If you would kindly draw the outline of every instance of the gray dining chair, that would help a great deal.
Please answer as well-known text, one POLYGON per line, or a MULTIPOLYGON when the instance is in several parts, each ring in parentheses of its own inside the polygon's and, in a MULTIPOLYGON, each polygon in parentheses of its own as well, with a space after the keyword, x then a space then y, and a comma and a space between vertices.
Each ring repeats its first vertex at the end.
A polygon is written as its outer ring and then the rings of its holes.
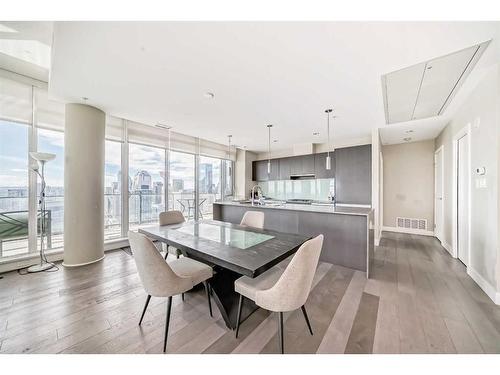
POLYGON ((259 229, 263 229, 264 228, 264 224, 265 216, 263 212, 257 211, 246 211, 239 225, 251 227, 259 229))
MULTIPOLYGON (((159 213, 159 226, 169 225, 180 224, 186 221, 181 211, 175 210, 167 211, 159 213)), ((181 253, 180 250, 163 243, 162 245, 165 252, 165 258, 166 260, 169 253, 176 256, 178 259, 181 253)))
POLYGON ((283 312, 291 311, 301 308, 302 312, 311 335, 313 335, 312 328, 305 308, 305 304, 309 294, 321 251, 323 242, 323 235, 319 235, 301 245, 285 269, 279 266, 274 267, 255 278, 251 278, 244 276, 235 281, 235 291, 240 294, 238 309, 236 331, 236 339, 238 336, 243 300, 244 297, 254 301, 256 305, 267 310, 278 313, 279 350, 283 355, 284 351, 283 318, 283 312))
POLYGON ((143 234, 129 231, 128 236, 131 249, 137 268, 141 282, 147 294, 146 302, 139 321, 140 326, 142 322, 148 305, 152 296, 157 297, 168 297, 163 352, 167 351, 166 349, 172 301, 172 296, 180 294, 190 290, 199 283, 203 283, 206 291, 210 316, 213 316, 212 311, 210 297, 210 286, 207 280, 211 278, 213 274, 212 268, 205 264, 189 258, 185 257, 166 262, 151 240, 143 234))

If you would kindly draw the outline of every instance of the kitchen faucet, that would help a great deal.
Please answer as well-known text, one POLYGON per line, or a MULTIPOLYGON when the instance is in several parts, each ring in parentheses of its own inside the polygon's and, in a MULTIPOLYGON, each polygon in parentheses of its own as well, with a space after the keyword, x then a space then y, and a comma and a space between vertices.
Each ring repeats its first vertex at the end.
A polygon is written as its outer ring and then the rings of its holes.
MULTIPOLYGON (((255 196, 255 191, 257 190, 258 195, 260 191, 260 195, 259 195, 261 198, 262 194, 263 196, 262 189, 259 185, 254 185, 251 190, 251 203, 253 207, 255 202, 254 194, 255 196)), ((260 198, 258 199, 258 204, 261 205, 262 203, 260 198)))

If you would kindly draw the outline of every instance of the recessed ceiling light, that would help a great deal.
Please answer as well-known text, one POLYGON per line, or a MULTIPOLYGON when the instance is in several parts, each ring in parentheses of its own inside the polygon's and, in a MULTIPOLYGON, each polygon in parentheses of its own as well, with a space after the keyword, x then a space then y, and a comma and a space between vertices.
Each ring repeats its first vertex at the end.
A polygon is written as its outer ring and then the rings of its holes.
POLYGON ((272 141, 274 142, 272 143, 277 143, 279 141, 276 139, 272 141))
POLYGON ((213 92, 207 92, 204 94, 205 98, 210 99, 214 99, 215 95, 213 92))
POLYGON ((413 138, 410 137, 406 137, 402 139, 406 142, 408 142, 413 138))
POLYGON ((428 70, 432 69, 432 66, 428 66, 427 68, 428 70))
POLYGON ((82 100, 86 101, 90 98, 87 97, 82 97, 82 100))
POLYGON ((406 130, 405 133, 409 134, 414 132, 414 131, 410 129, 411 130, 406 130))
POLYGON ((312 132, 313 136, 317 136, 321 134, 318 132, 313 132, 313 134, 312 132))

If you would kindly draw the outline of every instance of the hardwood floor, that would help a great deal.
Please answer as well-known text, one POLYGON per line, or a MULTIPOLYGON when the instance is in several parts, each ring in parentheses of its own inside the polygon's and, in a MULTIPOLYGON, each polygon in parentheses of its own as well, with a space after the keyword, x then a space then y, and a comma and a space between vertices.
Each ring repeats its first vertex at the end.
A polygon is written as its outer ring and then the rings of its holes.
MULTIPOLYGON (((319 264, 307 306, 314 334, 310 336, 300 310, 285 314, 285 352, 290 353, 500 353, 500 310, 468 276, 463 265, 448 254, 434 238, 385 232, 377 251, 371 280, 366 280, 364 273, 325 263, 319 264)), ((137 325, 146 296, 141 286, 133 260, 124 250, 107 254, 103 262, 75 269, 60 268, 59 272, 21 275, 16 272, 5 273, 0 281, 0 353, 161 353, 166 300, 152 298, 142 326, 137 325)), ((218 310, 214 308, 214 318, 209 317, 204 291, 188 293, 184 301, 174 296, 167 353, 277 353, 277 316, 259 309, 241 325, 238 339, 226 328, 218 310)))

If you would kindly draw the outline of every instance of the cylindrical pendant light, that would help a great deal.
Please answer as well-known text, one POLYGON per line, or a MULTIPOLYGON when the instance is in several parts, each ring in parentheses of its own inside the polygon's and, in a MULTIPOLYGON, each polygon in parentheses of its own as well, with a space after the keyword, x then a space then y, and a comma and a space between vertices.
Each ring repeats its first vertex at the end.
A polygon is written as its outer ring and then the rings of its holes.
POLYGON ((267 126, 268 130, 268 156, 267 173, 270 174, 271 172, 271 129, 273 126, 272 124, 268 124, 267 126))
POLYGON ((326 159, 326 170, 331 170, 331 166, 330 147, 330 114, 332 111, 332 109, 327 109, 326 108, 325 113, 327 113, 327 145, 328 149, 326 159))
MULTIPOLYGON (((228 135, 228 160, 231 160, 231 143, 232 135, 228 135)), ((230 167, 228 171, 229 177, 231 177, 232 172, 232 168, 230 167)))

